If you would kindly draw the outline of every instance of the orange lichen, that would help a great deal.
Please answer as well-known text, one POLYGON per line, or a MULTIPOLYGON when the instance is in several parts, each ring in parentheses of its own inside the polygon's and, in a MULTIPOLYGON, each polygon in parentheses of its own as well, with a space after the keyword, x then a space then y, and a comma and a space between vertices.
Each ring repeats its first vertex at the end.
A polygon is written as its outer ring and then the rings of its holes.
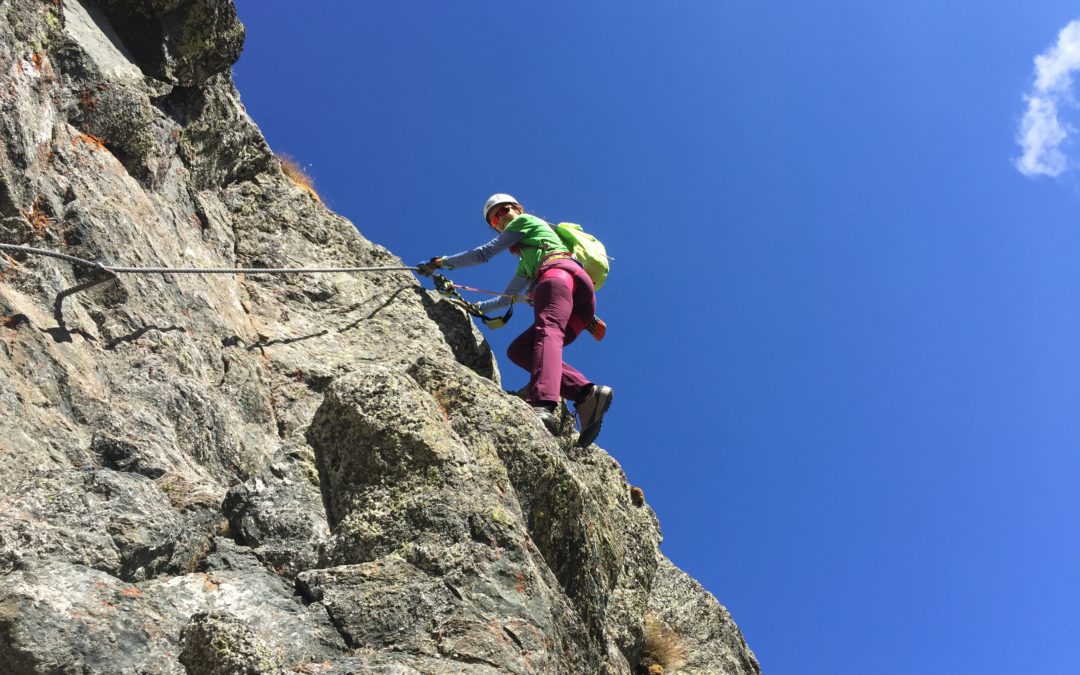
POLYGON ((43 68, 43 59, 42 55, 38 53, 34 53, 31 58, 31 59, 36 70, 40 72, 43 68))
POLYGON ((305 191, 317 202, 321 203, 321 199, 315 189, 313 180, 304 170, 300 164, 290 157, 283 155, 279 155, 279 158, 283 172, 292 182, 305 191))
POLYGON ((29 214, 24 215, 33 228, 37 239, 42 239, 47 229, 53 226, 51 219, 47 216, 41 208, 41 198, 35 201, 29 214))
POLYGON ((126 588, 120 591, 119 594, 124 597, 131 598, 136 598, 141 597, 142 593, 139 589, 134 587, 129 587, 131 588, 126 588))
POLYGON ((85 133, 81 133, 72 138, 72 144, 77 147, 80 144, 90 145, 93 150, 103 150, 106 148, 105 141, 98 137, 85 133))
POLYGON ((444 419, 449 422, 451 418, 449 410, 452 404, 452 399, 450 395, 450 389, 447 387, 441 387, 433 393, 433 397, 444 419))
POLYGON ((15 273, 19 266, 17 262, 11 257, 5 254, 3 257, 4 261, 4 265, 0 265, 0 281, 6 280, 7 275, 15 273))

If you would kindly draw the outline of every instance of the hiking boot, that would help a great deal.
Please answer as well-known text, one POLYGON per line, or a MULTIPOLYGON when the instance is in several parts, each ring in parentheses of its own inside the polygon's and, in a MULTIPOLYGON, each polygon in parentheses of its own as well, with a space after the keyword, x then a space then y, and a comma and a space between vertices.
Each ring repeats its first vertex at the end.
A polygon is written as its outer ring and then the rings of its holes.
POLYGON ((552 410, 546 406, 533 406, 533 409, 548 431, 554 435, 558 435, 560 427, 560 423, 558 418, 552 410))
POLYGON ((600 431, 603 418, 613 400, 613 390, 609 387, 601 385, 594 385, 591 392, 585 400, 575 406, 581 430, 577 443, 577 447, 588 447, 595 439, 600 431))

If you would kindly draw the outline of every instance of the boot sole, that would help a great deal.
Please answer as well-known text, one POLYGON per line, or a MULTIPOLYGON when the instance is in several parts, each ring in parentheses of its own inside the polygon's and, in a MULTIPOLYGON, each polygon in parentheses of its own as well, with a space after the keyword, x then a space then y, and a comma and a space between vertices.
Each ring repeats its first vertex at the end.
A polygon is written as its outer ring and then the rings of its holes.
POLYGON ((613 400, 613 393, 608 398, 599 417, 601 418, 592 425, 580 433, 576 446, 580 448, 585 448, 592 444, 600 433, 602 425, 603 418, 610 407, 613 400))

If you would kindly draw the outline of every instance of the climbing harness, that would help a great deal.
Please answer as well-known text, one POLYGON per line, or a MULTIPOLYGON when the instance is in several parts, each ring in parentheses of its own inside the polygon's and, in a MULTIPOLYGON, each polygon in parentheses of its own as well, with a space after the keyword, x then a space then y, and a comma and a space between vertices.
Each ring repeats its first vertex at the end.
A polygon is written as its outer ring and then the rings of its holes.
POLYGON ((99 270, 113 275, 122 274, 260 274, 384 272, 397 271, 416 271, 415 267, 398 267, 394 266, 372 267, 355 267, 295 268, 194 268, 110 266, 98 261, 92 261, 56 252, 25 246, 0 243, 0 250, 10 251, 59 259, 84 267, 99 270))
POLYGON ((515 301, 522 301, 527 300, 527 296, 517 295, 483 289, 473 287, 450 282, 453 288, 491 295, 511 298, 515 301))
MULTIPOLYGON (((491 317, 479 311, 474 303, 469 303, 460 293, 458 289, 498 296, 509 297, 515 300, 521 299, 523 297, 456 284, 443 275, 436 273, 432 277, 436 291, 455 304, 461 307, 468 313, 483 320, 485 324, 492 328, 502 327, 511 317, 513 313, 513 303, 504 315, 497 317, 491 317)), ((605 322, 596 316, 583 328, 598 341, 604 338, 607 328, 605 322)))

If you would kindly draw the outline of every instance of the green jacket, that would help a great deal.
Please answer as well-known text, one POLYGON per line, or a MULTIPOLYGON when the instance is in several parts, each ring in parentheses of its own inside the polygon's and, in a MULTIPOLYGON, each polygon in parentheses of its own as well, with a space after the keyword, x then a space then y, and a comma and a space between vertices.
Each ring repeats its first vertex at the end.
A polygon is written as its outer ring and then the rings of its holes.
POLYGON ((543 220, 528 214, 523 214, 511 221, 506 227, 506 231, 523 233, 522 239, 511 251, 520 254, 520 260, 517 271, 517 275, 530 280, 535 280, 535 276, 545 257, 554 252, 565 252, 569 254, 569 250, 551 226, 543 220))

